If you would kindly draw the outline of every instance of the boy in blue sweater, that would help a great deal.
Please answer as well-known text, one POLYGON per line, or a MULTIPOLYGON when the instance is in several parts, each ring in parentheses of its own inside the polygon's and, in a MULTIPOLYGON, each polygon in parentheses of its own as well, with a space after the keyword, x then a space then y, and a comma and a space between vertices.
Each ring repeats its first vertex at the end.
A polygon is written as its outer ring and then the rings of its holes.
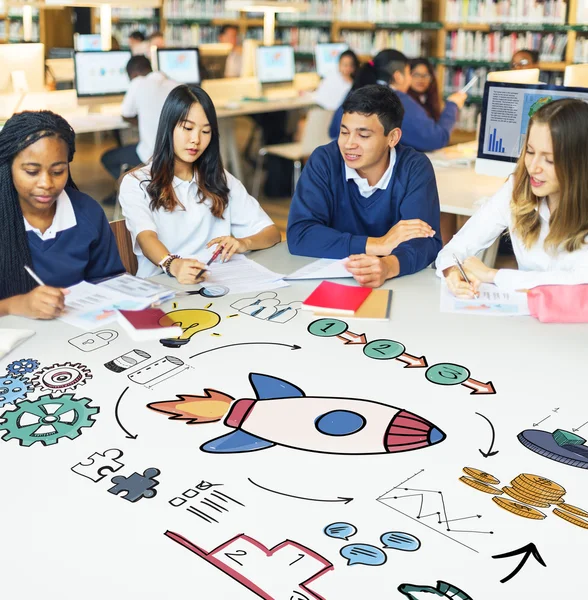
POLYGON ((100 279, 124 272, 114 237, 102 208, 93 199, 79 191, 71 179, 69 166, 75 151, 75 132, 63 118, 49 111, 19 113, 9 119, 0 133, 0 316, 9 314, 42 319, 56 318, 64 311, 65 288, 84 280, 100 279), (37 286, 30 275, 23 268, 30 265, 44 284, 37 286))
POLYGON ((379 85, 369 85, 351 93, 344 103, 341 130, 338 140, 315 150, 304 168, 291 203, 287 232, 287 241, 291 253, 322 258, 349 258, 347 269, 360 284, 377 288, 390 278, 417 272, 433 262, 442 245, 439 229, 440 208, 434 171, 428 157, 399 143, 404 110, 398 97, 390 88, 379 85))
MULTIPOLYGON (((357 90, 366 85, 378 83, 392 88, 397 94, 404 109, 404 116, 402 132, 403 140, 403 145, 409 146, 422 152, 427 152, 437 150, 447 146, 453 128, 458 116, 458 109, 462 108, 468 95, 462 92, 457 92, 449 96, 438 121, 434 120, 416 100, 408 94, 411 83, 411 75, 409 59, 402 53, 392 49, 387 49, 378 53, 373 60, 363 65, 357 75, 353 90, 357 90)), ((329 129, 330 138, 336 139, 339 135, 340 125, 344 107, 340 107, 334 114, 329 129)))

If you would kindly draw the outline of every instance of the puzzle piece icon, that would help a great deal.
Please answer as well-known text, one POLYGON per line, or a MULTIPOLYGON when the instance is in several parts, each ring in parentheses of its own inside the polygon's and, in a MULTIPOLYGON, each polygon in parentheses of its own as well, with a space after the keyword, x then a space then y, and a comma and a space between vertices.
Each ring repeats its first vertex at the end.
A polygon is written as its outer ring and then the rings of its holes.
POLYGON ((114 476, 111 480, 115 485, 107 490, 111 493, 117 495, 123 492, 128 492, 123 498, 128 501, 135 502, 143 498, 153 498, 157 492, 154 488, 160 483, 154 478, 161 473, 157 468, 149 468, 144 471, 143 476, 136 472, 129 477, 119 476, 114 476))
POLYGON ((125 465, 116 459, 122 458, 123 453, 120 449, 107 449, 103 454, 95 452, 84 461, 78 463, 70 469, 77 474, 90 479, 95 482, 99 482, 111 472, 111 474, 121 469, 125 465))

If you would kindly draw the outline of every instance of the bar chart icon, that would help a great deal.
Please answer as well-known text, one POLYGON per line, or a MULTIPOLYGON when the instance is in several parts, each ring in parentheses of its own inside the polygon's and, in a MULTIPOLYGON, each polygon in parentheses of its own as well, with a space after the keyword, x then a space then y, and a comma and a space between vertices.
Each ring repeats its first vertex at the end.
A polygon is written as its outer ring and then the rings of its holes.
POLYGON ((494 127, 493 133, 489 135, 488 151, 496 153, 505 153, 505 149, 503 145, 503 138, 497 138, 497 131, 494 127))

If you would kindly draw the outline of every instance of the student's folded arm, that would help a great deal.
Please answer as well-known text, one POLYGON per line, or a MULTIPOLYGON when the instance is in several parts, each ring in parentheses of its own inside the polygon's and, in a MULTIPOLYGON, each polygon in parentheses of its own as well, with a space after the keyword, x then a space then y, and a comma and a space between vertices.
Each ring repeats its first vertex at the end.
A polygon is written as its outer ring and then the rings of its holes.
POLYGON ((470 256, 474 256, 492 245, 499 236, 509 227, 510 203, 512 196, 513 184, 511 178, 489 199, 481 206, 444 248, 440 252, 436 261, 437 275, 443 278, 443 271, 455 264, 453 257, 454 253, 462 261, 470 256))
POLYGON ((453 103, 447 103, 438 123, 432 118, 420 107, 415 102, 415 107, 408 104, 405 107, 406 111, 402 126, 403 134, 406 144, 422 152, 427 152, 437 150, 447 146, 450 137, 451 131, 455 123, 457 115, 457 106, 453 103))
POLYGON ((573 285, 588 284, 588 251, 584 251, 585 261, 575 269, 570 271, 523 271, 511 269, 499 269, 495 277, 494 282, 497 287, 506 290, 525 290, 544 285, 573 285))
POLYGON ((289 250, 292 254, 313 257, 339 259, 354 254, 365 254, 367 237, 339 231, 329 226, 335 202, 334 194, 331 184, 331 176, 326 158, 315 152, 306 165, 298 182, 290 208, 287 231, 287 241, 289 250))
POLYGON ((442 246, 440 231, 440 217, 438 192, 433 167, 427 157, 420 155, 420 159, 413 164, 407 178, 408 184, 407 190, 400 206, 400 220, 419 219, 429 224, 435 232, 434 237, 424 238, 415 238, 402 243, 390 253, 398 259, 400 268, 398 276, 415 273, 425 268, 434 261, 442 246))

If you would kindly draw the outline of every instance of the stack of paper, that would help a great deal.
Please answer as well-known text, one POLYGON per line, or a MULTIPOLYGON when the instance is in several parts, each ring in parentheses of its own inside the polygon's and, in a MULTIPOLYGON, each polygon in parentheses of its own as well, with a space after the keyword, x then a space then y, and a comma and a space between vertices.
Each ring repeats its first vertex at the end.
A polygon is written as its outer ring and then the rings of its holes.
POLYGON ((299 269, 293 273, 283 278, 289 280, 318 279, 348 278, 353 277, 346 267, 347 258, 338 260, 328 259, 319 259, 299 269))
POLYGON ((442 281, 440 297, 440 312, 483 315, 490 316, 522 316, 530 314, 527 299, 527 294, 522 292, 512 292, 501 290, 492 284, 481 284, 478 299, 458 299, 450 291, 445 281, 442 281))

